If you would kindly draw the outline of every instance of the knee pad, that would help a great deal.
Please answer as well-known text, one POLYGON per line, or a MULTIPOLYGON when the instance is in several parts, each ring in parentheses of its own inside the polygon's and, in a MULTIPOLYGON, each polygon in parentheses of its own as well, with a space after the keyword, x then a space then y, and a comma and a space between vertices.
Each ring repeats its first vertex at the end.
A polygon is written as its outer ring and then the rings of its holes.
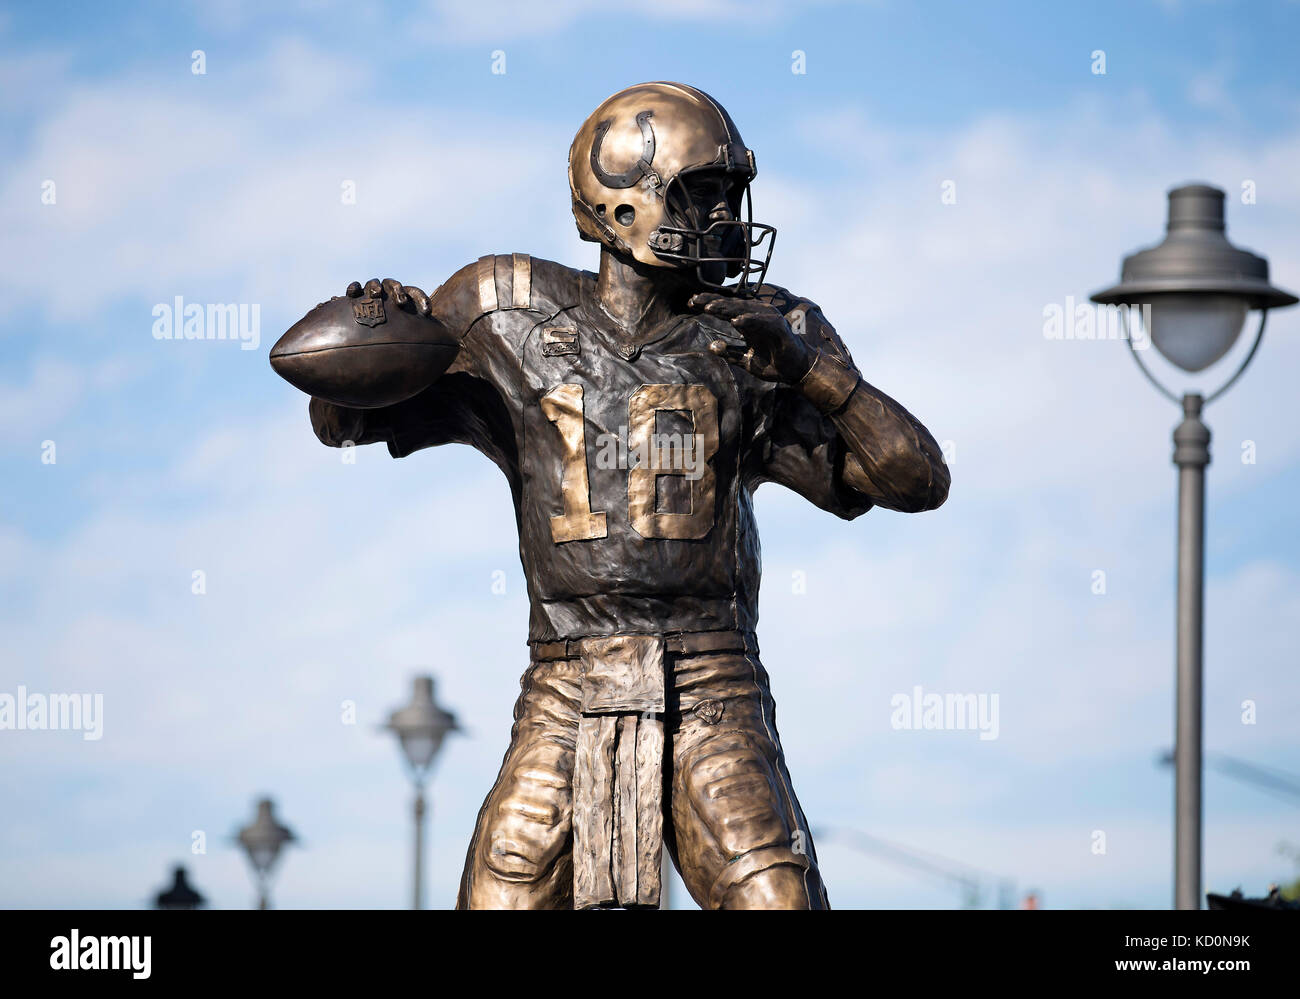
POLYGON ((571 793, 569 772, 536 760, 523 760, 512 769, 489 814, 487 827, 482 831, 480 846, 484 864, 498 879, 517 883, 537 882, 547 875, 567 844, 571 830, 571 793))
POLYGON ((790 846, 790 817, 777 774, 759 746, 740 732, 721 735, 705 744, 691 762, 685 778, 686 789, 695 811, 716 840, 721 851, 730 858, 765 848, 790 846))

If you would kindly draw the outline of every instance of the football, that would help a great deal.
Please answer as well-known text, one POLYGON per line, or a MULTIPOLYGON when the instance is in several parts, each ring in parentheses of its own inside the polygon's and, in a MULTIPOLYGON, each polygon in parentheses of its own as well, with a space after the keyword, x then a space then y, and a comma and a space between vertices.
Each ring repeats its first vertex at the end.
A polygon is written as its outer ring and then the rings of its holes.
POLYGON ((280 338, 270 352, 270 363, 277 374, 302 391, 335 404, 355 408, 377 408, 407 400, 429 386, 450 366, 460 349, 457 340, 439 319, 419 315, 412 304, 399 306, 383 294, 354 297, 338 296, 316 306, 280 338))

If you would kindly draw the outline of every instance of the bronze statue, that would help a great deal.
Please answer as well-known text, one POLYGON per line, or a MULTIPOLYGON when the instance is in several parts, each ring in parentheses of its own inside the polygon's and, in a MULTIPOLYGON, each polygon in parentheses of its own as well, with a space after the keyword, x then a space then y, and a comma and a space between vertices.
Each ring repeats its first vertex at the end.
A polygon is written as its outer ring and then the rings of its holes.
POLYGON ((755 638, 760 558, 751 494, 763 481, 779 482, 840 518, 853 519, 875 506, 912 513, 943 504, 950 476, 933 437, 907 410, 861 378, 840 338, 813 302, 764 282, 775 231, 750 220, 748 196, 756 162, 725 109, 695 87, 661 82, 629 87, 606 100, 578 131, 568 158, 573 208, 581 238, 602 244, 596 275, 519 253, 485 256, 458 271, 431 295, 392 280, 355 284, 328 305, 335 320, 306 317, 273 350, 272 363, 299 387, 333 386, 309 405, 313 429, 325 444, 385 442, 394 458, 451 441, 471 444, 499 465, 512 489, 530 603, 531 664, 522 679, 509 750, 479 815, 461 882, 458 908, 656 907, 665 844, 694 899, 704 908, 827 908, 807 822, 795 797, 774 722, 774 706, 755 638))

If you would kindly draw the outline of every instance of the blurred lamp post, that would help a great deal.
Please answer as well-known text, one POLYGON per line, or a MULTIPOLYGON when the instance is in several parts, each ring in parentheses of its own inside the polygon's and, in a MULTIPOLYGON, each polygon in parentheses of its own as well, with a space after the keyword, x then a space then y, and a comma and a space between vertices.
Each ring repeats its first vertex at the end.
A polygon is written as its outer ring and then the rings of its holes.
POLYGON ((273 814, 273 804, 270 798, 263 798, 257 802, 257 812, 254 821, 238 832, 238 841, 245 851, 253 868, 258 890, 259 902, 258 909, 265 910, 269 908, 269 877, 283 846, 296 839, 292 832, 277 821, 273 814))
POLYGON ((1198 373, 1223 357, 1237 341, 1249 309, 1260 310, 1259 324, 1252 346, 1233 375, 1207 398, 1193 391, 1179 397, 1162 385, 1144 364, 1129 329, 1129 347, 1142 372, 1161 393, 1182 408, 1183 419, 1174 432, 1174 462, 1179 468, 1177 573, 1176 678, 1175 906, 1179 909, 1200 908, 1201 841, 1203 572, 1204 566, 1204 471, 1209 462, 1210 432, 1201 419, 1202 408, 1222 395, 1243 373, 1261 342, 1268 309, 1295 305, 1297 297, 1270 285, 1267 259, 1231 245, 1225 234, 1223 190, 1195 183, 1170 190, 1167 234, 1163 243, 1124 258, 1120 284, 1091 296, 1096 304, 1128 306, 1126 322, 1134 310, 1149 306, 1146 334, 1162 356, 1183 371, 1198 373))
POLYGON ((424 785, 446 734, 460 730, 454 716, 435 703, 433 677, 418 675, 415 679, 412 702, 392 713, 385 727, 397 735, 415 787, 414 816, 415 820, 413 909, 422 909, 423 849, 425 808, 424 785))
POLYGON ((155 899, 154 907, 159 910, 195 910, 206 904, 204 897, 188 883, 186 868, 178 864, 174 869, 174 879, 172 885, 158 894, 155 899))

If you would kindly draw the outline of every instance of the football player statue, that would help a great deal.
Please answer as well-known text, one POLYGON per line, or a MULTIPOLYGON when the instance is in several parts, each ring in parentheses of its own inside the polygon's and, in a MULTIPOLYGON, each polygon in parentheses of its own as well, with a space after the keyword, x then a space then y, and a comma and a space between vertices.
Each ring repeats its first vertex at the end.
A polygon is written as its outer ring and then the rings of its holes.
POLYGON ((775 231, 750 220, 748 195, 756 161, 724 108, 689 85, 660 82, 629 87, 606 100, 581 127, 570 149, 568 173, 578 233, 601 247, 597 274, 517 253, 484 256, 455 273, 431 295, 392 280, 354 284, 329 304, 300 323, 272 351, 277 371, 314 395, 309 410, 316 435, 329 446, 383 442, 395 458, 448 441, 472 444, 500 467, 511 487, 529 596, 531 663, 522 678, 509 748, 477 820, 459 890, 459 908, 653 907, 659 904, 661 853, 666 846, 693 898, 704 908, 825 908, 828 904, 806 820, 794 793, 775 725, 775 708, 755 638, 761 557, 751 494, 764 481, 781 483, 837 517, 852 519, 877 506, 906 513, 934 509, 945 501, 950 476, 934 438, 905 408, 862 378, 843 343, 814 303, 764 281, 775 231))

